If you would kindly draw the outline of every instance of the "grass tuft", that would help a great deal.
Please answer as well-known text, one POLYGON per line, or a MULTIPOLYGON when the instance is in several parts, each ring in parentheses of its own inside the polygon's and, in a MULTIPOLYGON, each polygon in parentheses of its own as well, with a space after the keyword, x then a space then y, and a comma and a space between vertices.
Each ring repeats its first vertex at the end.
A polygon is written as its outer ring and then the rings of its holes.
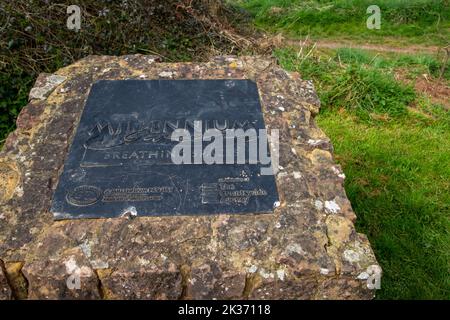
POLYGON ((307 54, 298 54, 292 49, 278 49, 276 54, 282 65, 293 70, 299 71, 304 78, 314 79, 321 99, 323 109, 336 109, 343 108, 355 110, 361 118, 369 119, 371 113, 386 114, 393 117, 405 115, 408 105, 415 100, 416 94, 412 87, 395 80, 393 74, 372 65, 375 60, 365 51, 348 49, 336 51, 333 55, 329 56, 322 55, 318 52, 313 50, 306 50, 307 54))
POLYGON ((269 31, 282 31, 293 36, 305 36, 310 35, 314 38, 349 38, 353 39, 382 41, 385 37, 406 38, 409 42, 433 44, 439 45, 448 43, 450 22, 450 7, 447 0, 380 0, 375 3, 381 8, 381 30, 369 30, 366 26, 366 21, 369 16, 366 11, 369 6, 374 4, 372 0, 309 0, 305 1, 287 0, 239 0, 238 3, 252 13, 256 26, 269 31))

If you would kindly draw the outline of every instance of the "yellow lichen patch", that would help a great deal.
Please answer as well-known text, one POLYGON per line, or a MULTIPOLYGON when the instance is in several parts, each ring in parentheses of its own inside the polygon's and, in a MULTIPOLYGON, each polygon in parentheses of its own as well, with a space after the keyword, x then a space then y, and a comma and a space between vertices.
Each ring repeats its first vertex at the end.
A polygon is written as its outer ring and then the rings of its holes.
POLYGON ((102 298, 107 300, 114 299, 114 296, 110 289, 107 288, 104 283, 105 279, 111 275, 113 270, 109 269, 98 269, 94 271, 97 275, 98 279, 100 283, 99 287, 100 289, 102 298))
POLYGON ((353 223, 345 217, 335 215, 331 215, 327 217, 326 222, 328 233, 328 237, 332 245, 342 245, 349 240, 351 232, 354 228, 353 223))
POLYGON ((191 272, 191 268, 187 265, 182 265, 180 268, 180 272, 182 276, 182 293, 180 299, 183 300, 190 298, 188 295, 190 294, 187 291, 189 276, 191 272))
POLYGON ((17 166, 14 162, 8 162, 0 160, 0 202, 5 202, 12 198, 15 190, 20 180, 20 172, 17 166))
POLYGON ((64 68, 60 69, 56 72, 56 74, 64 76, 70 76, 74 74, 74 71, 78 71, 81 69, 82 69, 84 63, 83 60, 80 60, 64 68))
POLYGON ((9 262, 5 264, 5 269, 7 278, 10 285, 12 289, 14 298, 20 300, 27 299, 28 293, 28 284, 22 272, 23 262, 9 262))
POLYGON ((48 106, 43 110, 43 112, 40 116, 40 120, 38 124, 32 127, 31 128, 31 129, 27 131, 28 137, 29 135, 29 140, 27 140, 31 143, 33 141, 36 134, 37 133, 43 128, 45 127, 46 121, 42 121, 45 119, 48 119, 50 114, 50 112, 48 106))
POLYGON ((248 249, 246 250, 239 250, 239 252, 234 252, 230 254, 227 258, 227 259, 230 263, 230 267, 236 270, 243 270, 244 266, 248 264, 252 261, 251 257, 254 250, 252 249, 248 249))
POLYGON ((55 87, 54 91, 47 97, 47 105, 56 111, 58 106, 65 102, 65 101, 69 100, 70 95, 69 94, 65 94, 61 92, 61 85, 56 87, 55 87))
POLYGON ((330 152, 323 150, 319 149, 315 149, 310 153, 309 157, 311 161, 314 166, 319 166, 325 164, 326 164, 332 161, 332 156, 330 152))
POLYGON ((342 267, 342 263, 341 259, 339 255, 340 250, 349 240, 352 230, 355 230, 352 222, 344 217, 335 215, 331 215, 326 218, 327 233, 329 241, 329 245, 327 249, 328 254, 332 257, 336 266, 336 273, 339 274, 342 267))
POLYGON ((244 299, 248 299, 254 290, 262 284, 262 280, 260 276, 258 274, 254 273, 254 274, 247 275, 244 289, 243 293, 243 297, 244 299))

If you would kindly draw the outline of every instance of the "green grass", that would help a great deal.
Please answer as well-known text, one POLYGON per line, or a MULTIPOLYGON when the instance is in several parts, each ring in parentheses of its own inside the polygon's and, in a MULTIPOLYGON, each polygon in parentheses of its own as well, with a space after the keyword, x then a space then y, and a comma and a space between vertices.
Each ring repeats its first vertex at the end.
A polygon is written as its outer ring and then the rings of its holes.
POLYGON ((366 21, 369 16, 366 12, 367 8, 375 3, 371 0, 308 0, 304 1, 292 0, 236 0, 238 4, 249 11, 255 17, 255 25, 265 30, 277 32, 281 31, 292 36, 305 36, 309 35, 315 38, 345 38, 354 40, 378 42, 385 42, 387 38, 395 39, 395 42, 401 42, 403 37, 410 43, 443 45, 447 44, 450 36, 450 8, 448 0, 380 0, 375 2, 381 9, 381 30, 369 30, 366 26, 366 21))
MULTIPOLYGON (((426 73, 431 75, 436 78, 439 77, 442 68, 443 60, 441 56, 439 60, 436 56, 421 54, 408 55, 410 54, 385 53, 382 55, 364 50, 345 48, 337 49, 336 55, 342 63, 356 63, 370 66, 377 69, 390 70, 397 68, 407 68, 411 76, 417 76, 426 73)), ((450 81, 450 73, 449 62, 444 70, 443 78, 450 81)))
POLYGON ((318 118, 318 125, 324 129, 333 142, 338 161, 342 165, 347 178, 345 187, 349 198, 357 215, 357 230, 368 235, 383 270, 382 288, 378 293, 378 298, 395 299, 450 299, 449 272, 450 250, 449 222, 450 198, 448 191, 450 187, 450 135, 449 124, 437 123, 428 124, 419 122, 413 123, 408 118, 398 122, 375 126, 357 121, 350 115, 344 113, 324 112, 318 118))
POLYGON ((393 75, 396 69, 406 67, 412 76, 420 72, 433 70, 436 61, 430 56, 385 55, 381 56, 365 51, 350 49, 320 51, 316 50, 297 52, 292 49, 279 49, 274 53, 286 69, 299 71, 305 79, 313 79, 322 101, 322 109, 317 119, 318 124, 333 141, 337 161, 342 165, 347 177, 345 187, 350 200, 357 215, 357 230, 368 235, 378 260, 383 269, 382 289, 377 294, 379 299, 449 299, 450 222, 450 113, 441 106, 432 104, 427 98, 416 92, 410 87, 396 80, 393 75))
MULTIPOLYGON (((450 79, 448 64, 443 66, 443 57, 420 54, 409 55, 392 53, 377 54, 369 51, 345 48, 335 50, 307 48, 298 49, 282 47, 275 50, 274 54, 284 68, 300 72, 303 79, 313 79, 322 103, 317 122, 334 143, 336 160, 342 165, 347 177, 345 187, 349 198, 358 217, 356 225, 358 231, 367 234, 383 271, 382 287, 376 297, 383 299, 450 299, 450 191, 450 114, 447 106, 437 105, 413 87, 414 80, 426 73, 432 78, 441 77, 448 86, 450 79)), ((308 36, 314 39, 348 39, 353 42, 393 43, 399 45, 447 45, 449 37, 449 1, 428 0, 392 1, 382 0, 375 3, 381 7, 382 21, 381 30, 366 29, 366 9, 374 1, 358 0, 313 0, 305 1, 283 0, 248 0, 236 2, 253 15, 255 25, 263 30, 282 33, 298 38, 308 36)))

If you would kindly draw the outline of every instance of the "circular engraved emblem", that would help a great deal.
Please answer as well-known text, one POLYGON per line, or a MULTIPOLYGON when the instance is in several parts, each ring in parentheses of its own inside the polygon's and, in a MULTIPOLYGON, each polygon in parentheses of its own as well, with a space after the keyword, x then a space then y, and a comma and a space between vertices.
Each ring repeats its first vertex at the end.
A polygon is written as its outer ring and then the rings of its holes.
POLYGON ((68 203, 77 206, 88 206, 93 204, 97 202, 101 198, 102 194, 102 190, 94 186, 83 185, 75 188, 66 195, 66 199, 68 203))

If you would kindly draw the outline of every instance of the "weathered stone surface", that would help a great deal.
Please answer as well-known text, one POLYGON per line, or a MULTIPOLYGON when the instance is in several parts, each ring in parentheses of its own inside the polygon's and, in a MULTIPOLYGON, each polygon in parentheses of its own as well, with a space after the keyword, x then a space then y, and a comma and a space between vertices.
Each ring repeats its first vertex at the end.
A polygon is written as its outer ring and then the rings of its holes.
MULTIPOLYGON (((54 73, 64 82, 52 81, 52 88, 41 94, 33 93, 30 103, 20 113, 17 130, 9 136, 0 155, 0 258, 5 264, 14 263, 16 273, 25 279, 27 286, 25 293, 28 298, 65 299, 129 298, 148 299, 228 299, 243 298, 272 299, 353 299, 373 297, 375 291, 367 289, 366 268, 377 263, 366 237, 356 232, 354 225, 355 215, 343 189, 344 173, 334 162, 331 142, 316 125, 313 119, 320 105, 311 82, 302 80, 297 73, 288 73, 269 60, 256 57, 218 57, 207 63, 162 63, 152 56, 133 55, 120 57, 90 56, 54 73), (92 83, 101 79, 252 79, 258 84, 266 125, 280 130, 280 169, 276 177, 281 203, 273 214, 237 216, 231 215, 164 217, 149 217, 64 221, 54 221, 49 211, 52 194, 63 166, 64 160, 92 83), (79 289, 69 285, 77 276, 80 281, 79 289)), ((0 291, 8 293, 0 274, 0 291)), ((47 87, 39 80, 36 87, 47 87)))
POLYGON ((12 296, 11 288, 10 287, 7 280, 5 272, 5 268, 2 261, 0 261, 0 300, 6 300, 11 298, 12 296))
POLYGON ((46 74, 44 73, 39 75, 34 87, 31 90, 29 94, 29 99, 35 99, 44 100, 54 89, 56 87, 62 83, 67 78, 61 75, 51 74, 46 74))
POLYGON ((22 270, 24 276, 28 282, 28 299, 96 299, 100 298, 100 293, 98 289, 99 281, 88 259, 82 254, 82 250, 78 247, 73 247, 66 250, 53 257, 43 256, 33 260, 26 264, 22 270))

